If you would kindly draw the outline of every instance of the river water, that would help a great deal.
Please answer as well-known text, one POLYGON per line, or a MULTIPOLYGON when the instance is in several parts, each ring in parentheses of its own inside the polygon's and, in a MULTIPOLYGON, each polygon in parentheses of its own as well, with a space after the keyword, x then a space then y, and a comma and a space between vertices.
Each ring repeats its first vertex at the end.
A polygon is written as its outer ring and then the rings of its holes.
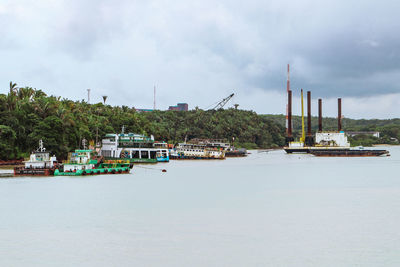
POLYGON ((287 155, 281 150, 259 153, 255 150, 246 158, 231 158, 221 161, 173 161, 169 163, 145 166, 155 169, 134 168, 131 174, 82 177, 24 178, 0 179, 0 266, 297 266, 400 266, 400 147, 389 147, 392 157, 368 158, 319 158, 309 155, 287 155), (162 168, 168 169, 166 173, 160 172, 162 168))

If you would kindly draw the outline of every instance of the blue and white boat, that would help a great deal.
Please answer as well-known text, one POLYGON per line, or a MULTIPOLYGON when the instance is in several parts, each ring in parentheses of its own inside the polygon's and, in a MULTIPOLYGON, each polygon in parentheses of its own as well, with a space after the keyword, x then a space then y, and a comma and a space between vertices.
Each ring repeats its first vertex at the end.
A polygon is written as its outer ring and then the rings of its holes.
POLYGON ((157 150, 156 156, 157 160, 157 162, 169 162, 169 153, 168 144, 165 142, 154 142, 153 145, 157 150))

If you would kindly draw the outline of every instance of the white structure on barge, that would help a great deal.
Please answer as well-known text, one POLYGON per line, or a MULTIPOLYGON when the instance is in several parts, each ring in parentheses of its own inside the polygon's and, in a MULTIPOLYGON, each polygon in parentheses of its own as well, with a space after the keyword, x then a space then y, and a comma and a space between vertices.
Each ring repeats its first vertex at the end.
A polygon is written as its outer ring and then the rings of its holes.
POLYGON ((317 132, 315 136, 315 146, 318 147, 334 147, 338 148, 339 147, 348 148, 350 147, 350 143, 349 143, 346 135, 345 132, 341 131, 339 132, 317 132))

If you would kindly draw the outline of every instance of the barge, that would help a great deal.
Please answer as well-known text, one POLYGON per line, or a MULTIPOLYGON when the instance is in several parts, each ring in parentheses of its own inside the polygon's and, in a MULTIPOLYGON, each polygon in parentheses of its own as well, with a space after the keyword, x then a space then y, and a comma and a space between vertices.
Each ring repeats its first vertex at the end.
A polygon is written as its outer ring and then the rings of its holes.
POLYGON ((385 150, 369 149, 360 148, 352 149, 340 149, 336 148, 330 149, 319 149, 311 148, 309 152, 311 154, 315 156, 322 157, 373 157, 387 155, 385 156, 390 156, 389 151, 385 150))
POLYGON ((345 133, 342 129, 342 103, 341 98, 338 98, 338 131, 322 131, 322 100, 318 99, 318 130, 315 135, 315 141, 311 131, 311 92, 307 91, 307 121, 308 127, 306 136, 305 130, 304 115, 303 90, 301 90, 301 110, 302 132, 299 142, 295 142, 292 133, 292 91, 288 88, 287 134, 286 141, 285 152, 289 154, 296 153, 308 153, 320 157, 364 157, 381 156, 383 155, 390 156, 388 150, 365 149, 361 147, 355 148, 351 148, 350 144, 345 133))

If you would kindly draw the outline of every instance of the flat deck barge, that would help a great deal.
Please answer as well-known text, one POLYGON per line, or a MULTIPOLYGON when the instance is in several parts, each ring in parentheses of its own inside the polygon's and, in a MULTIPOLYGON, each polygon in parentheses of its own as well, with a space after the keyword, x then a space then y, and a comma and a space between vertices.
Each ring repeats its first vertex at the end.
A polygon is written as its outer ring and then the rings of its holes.
POLYGON ((367 157, 384 156, 382 155, 390 156, 389 151, 385 150, 365 149, 314 149, 310 148, 309 153, 315 156, 324 157, 367 157))

